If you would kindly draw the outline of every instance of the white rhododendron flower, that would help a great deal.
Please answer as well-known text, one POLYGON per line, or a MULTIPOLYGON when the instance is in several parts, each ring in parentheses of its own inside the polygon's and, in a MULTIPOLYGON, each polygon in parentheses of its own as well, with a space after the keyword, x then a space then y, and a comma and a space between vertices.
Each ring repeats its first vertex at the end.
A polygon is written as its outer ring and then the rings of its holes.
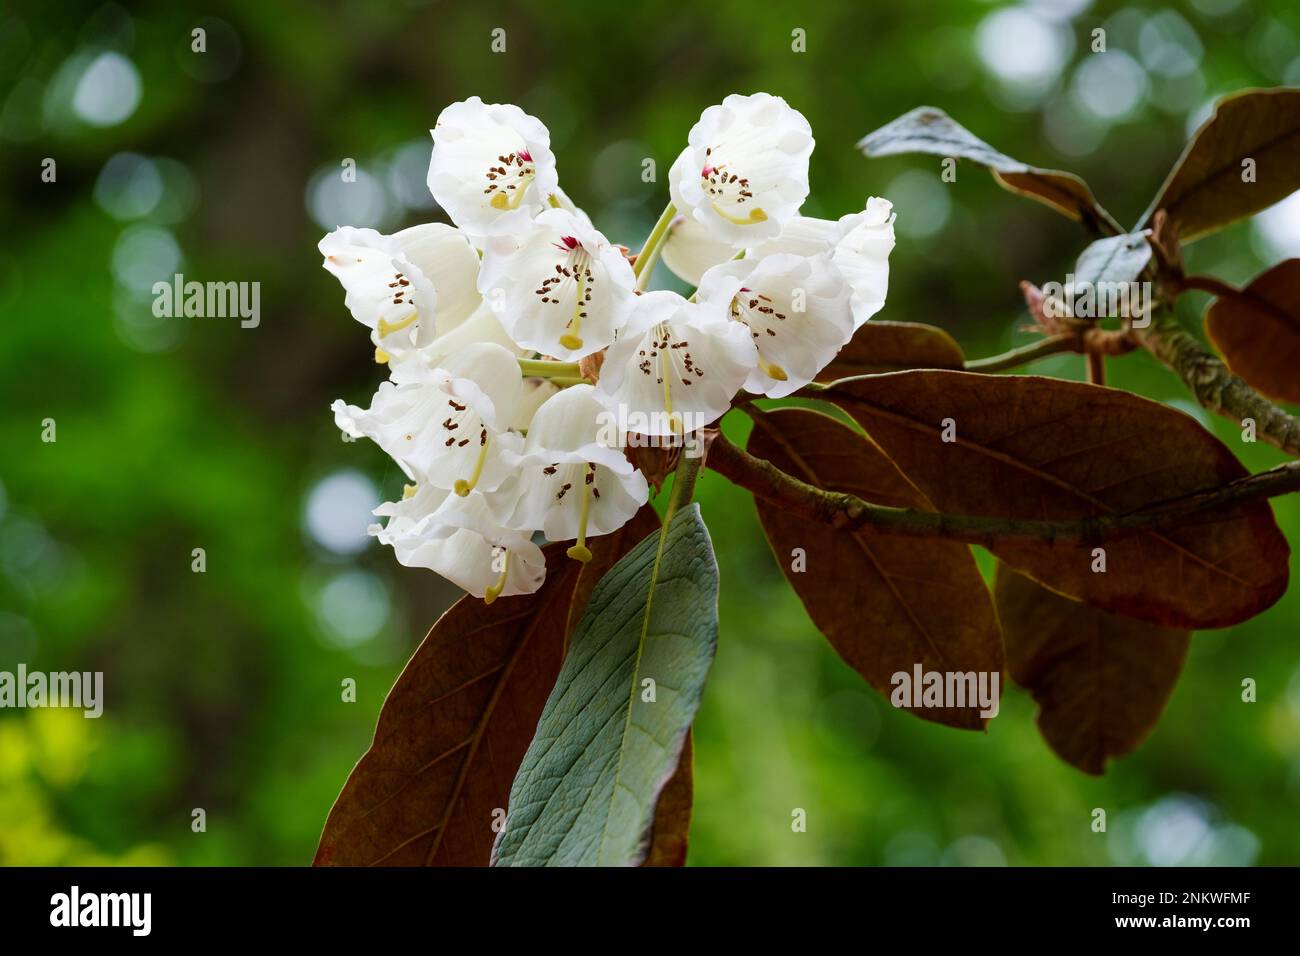
POLYGON ((372 229, 342 227, 324 237, 319 244, 325 268, 339 279, 345 290, 345 304, 357 320, 371 329, 377 357, 384 361, 424 345, 461 324, 472 314, 481 301, 475 286, 479 258, 469 241, 458 229, 442 224, 427 224, 409 228, 388 237, 372 229))
POLYGON ((400 501, 381 504, 373 513, 388 518, 385 526, 371 525, 368 532, 393 549, 399 562, 405 566, 426 568, 435 571, 473 595, 491 603, 496 597, 536 592, 545 578, 545 559, 528 534, 503 528, 496 523, 483 496, 476 492, 464 498, 426 483, 407 487, 407 495, 400 501))
POLYGON ((533 418, 513 482, 516 495, 504 523, 514 528, 541 528, 549 540, 577 540, 568 555, 584 561, 591 558, 585 539, 613 532, 626 523, 649 498, 645 477, 633 467, 624 454, 614 415, 601 403, 591 385, 576 385, 554 394, 538 410, 533 418))
MULTIPOLYGON (((372 330, 376 341, 381 337, 380 330, 401 329, 408 331, 408 345, 411 334, 419 331, 421 314, 432 317, 437 307, 437 294, 432 282, 403 255, 400 245, 394 237, 383 235, 372 229, 342 227, 322 238, 318 247, 324 258, 324 267, 340 281, 345 291, 345 304, 356 320, 372 330)), ((431 338, 433 334, 433 321, 425 323, 424 335, 431 338)))
POLYGON ((872 196, 863 211, 845 216, 836 221, 797 216, 787 224, 778 237, 764 242, 748 251, 750 256, 761 257, 784 252, 807 256, 829 251, 833 262, 852 287, 855 328, 859 327, 883 307, 888 287, 889 256, 895 244, 894 215, 891 202, 872 196))
POLYGON ((849 286, 826 252, 809 257, 780 253, 759 259, 743 259, 716 266, 705 274, 699 288, 699 302, 723 306, 732 319, 746 326, 757 350, 757 362, 745 382, 746 390, 775 398, 788 395, 809 383, 851 337, 854 329, 849 286))
POLYGON ((732 321, 722 308, 689 302, 671 291, 652 291, 637 297, 628 322, 606 354, 597 387, 612 408, 616 409, 626 430, 647 435, 681 435, 713 422, 726 410, 758 360, 747 326, 732 321))
POLYGON ((566 210, 550 209, 539 214, 527 228, 512 236, 495 236, 486 242, 478 282, 479 291, 493 305, 507 333, 522 346, 556 357, 573 360, 598 351, 610 343, 630 308, 635 276, 626 258, 594 229, 566 210))
MULTIPOLYGON (((346 307, 370 332, 375 358, 387 374, 366 408, 334 401, 335 422, 348 436, 372 438, 411 480, 402 499, 375 509, 387 522, 369 529, 404 565, 432 569, 483 600, 537 591, 547 570, 537 536, 566 544, 569 558, 591 560, 590 540, 622 528, 647 502, 651 488, 626 451, 629 444, 677 446, 727 412, 741 389, 773 398, 799 394, 866 320, 883 306, 894 239, 892 206, 873 197, 863 211, 832 221, 800 216, 814 141, 806 119, 777 96, 731 95, 703 112, 669 174, 670 203, 634 257, 608 239, 559 186, 546 126, 514 105, 484 104, 477 96, 445 108, 435 125, 427 185, 453 224, 424 223, 387 235, 368 228, 339 227, 319 242, 325 268, 344 286, 346 307), (646 291, 660 256, 671 271, 698 288, 689 300, 670 291, 646 291)), ((673 488, 691 488, 690 451, 677 458, 686 464, 673 488)))
POLYGON ((739 249, 779 233, 783 224, 795 215, 809 193, 808 166, 814 142, 808 121, 781 98, 760 92, 749 96, 731 94, 721 104, 707 108, 689 133, 687 150, 677 159, 670 172, 671 199, 678 210, 705 225, 713 235, 739 249))
POLYGON ((473 97, 445 108, 431 131, 434 143, 427 183, 436 201, 459 227, 475 237, 505 234, 526 226, 530 219, 547 207, 549 196, 557 190, 558 178, 548 130, 540 121, 510 104, 484 104, 480 98, 473 97))
POLYGON ((418 379, 401 384, 386 382, 380 385, 368 410, 336 401, 333 406, 338 426, 353 437, 369 437, 403 467, 409 477, 464 496, 474 489, 493 491, 510 472, 502 454, 515 447, 519 437, 505 431, 523 397, 523 383, 515 355, 503 347, 487 342, 464 347, 438 368, 425 368, 418 379))

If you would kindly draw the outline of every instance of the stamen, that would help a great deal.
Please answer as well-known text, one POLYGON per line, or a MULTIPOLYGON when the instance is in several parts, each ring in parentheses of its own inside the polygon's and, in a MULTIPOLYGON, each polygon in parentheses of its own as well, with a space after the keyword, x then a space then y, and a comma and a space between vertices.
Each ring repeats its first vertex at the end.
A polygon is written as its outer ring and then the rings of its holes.
POLYGON ((585 302, 586 273, 585 262, 580 262, 576 270, 577 276, 577 287, 574 311, 574 315, 569 325, 569 331, 560 337, 560 344, 566 348, 575 351, 582 348, 584 342, 578 335, 581 325, 581 319, 584 314, 585 302))
POLYGON ((520 176, 516 189, 495 191, 490 201, 490 206, 495 209, 504 211, 517 209, 522 202, 528 185, 534 177, 534 173, 527 173, 520 176))
POLYGON ((380 336, 385 337, 393 332, 405 329, 419 320, 419 316, 418 312, 414 312, 405 319, 395 324, 390 324, 384 319, 380 318, 377 327, 380 336))
MULTIPOLYGON (((771 323, 772 318, 782 322, 786 321, 786 314, 777 310, 771 298, 761 293, 753 294, 749 288, 741 288, 739 292, 749 294, 744 298, 739 296, 734 297, 730 305, 730 314, 733 319, 746 325, 750 330, 752 339, 758 340, 760 331, 774 338, 778 335, 771 323)), ((761 370, 771 378, 777 381, 787 381, 789 376, 781 365, 767 361, 759 349, 758 363, 761 370)), ((759 346, 758 341, 754 341, 755 347, 759 346)))
POLYGON ((590 505, 594 483, 594 466, 587 464, 585 468, 584 478, 582 485, 579 520, 579 525, 576 543, 567 550, 567 556, 584 563, 589 562, 593 556, 585 544, 590 505))
POLYGON ((661 350, 661 378, 663 385, 663 391, 665 410, 668 416, 670 428, 675 432, 680 434, 683 430, 683 423, 680 415, 673 411, 670 382, 671 364, 671 352, 667 345, 667 336, 664 341, 665 346, 661 350))
POLYGON ((457 479, 454 484, 454 492, 461 497, 466 497, 473 490, 483 471, 488 448, 488 437, 485 429, 481 433, 481 446, 475 467, 469 480, 457 479))
MULTIPOLYGON (((700 171, 704 181, 703 186, 709 197, 710 204, 719 216, 736 225, 747 225, 766 221, 768 217, 762 208, 751 208, 746 216, 740 216, 729 212, 718 202, 721 199, 736 207, 741 207, 754 198, 749 179, 741 175, 729 171, 725 162, 715 165, 707 165, 700 171)), ((712 157, 712 147, 706 153, 712 157)))
POLYGON ((758 207, 752 208, 746 216, 742 217, 731 214, 724 209, 716 202, 711 202, 713 209, 719 216, 736 225, 747 225, 766 221, 768 217, 763 209, 758 207))
POLYGON ((777 381, 786 381, 788 377, 787 373, 781 366, 774 363, 769 363, 759 355, 759 364, 765 374, 777 381))
POLYGON ((492 604, 501 594, 506 586, 509 570, 509 565, 511 554, 509 549, 503 548, 504 557, 503 568, 496 583, 487 587, 485 590, 484 602, 488 605, 492 604))

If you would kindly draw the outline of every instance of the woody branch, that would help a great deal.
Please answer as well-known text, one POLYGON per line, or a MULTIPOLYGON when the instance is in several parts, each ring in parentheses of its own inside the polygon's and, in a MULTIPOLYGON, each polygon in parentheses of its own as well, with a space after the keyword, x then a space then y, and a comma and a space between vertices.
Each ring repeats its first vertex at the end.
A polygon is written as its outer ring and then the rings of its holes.
POLYGON ((792 514, 849 532, 865 531, 916 538, 940 538, 987 546, 1010 541, 1031 541, 1065 545, 1091 543, 1175 523, 1191 515, 1217 511, 1246 502, 1300 491, 1300 461, 1292 462, 1209 489, 1155 503, 1135 511, 1067 520, 1038 520, 984 516, 964 516, 876 505, 850 494, 824 490, 793 477, 767 461, 749 454, 719 434, 711 445, 706 460, 707 466, 738 486, 792 514))

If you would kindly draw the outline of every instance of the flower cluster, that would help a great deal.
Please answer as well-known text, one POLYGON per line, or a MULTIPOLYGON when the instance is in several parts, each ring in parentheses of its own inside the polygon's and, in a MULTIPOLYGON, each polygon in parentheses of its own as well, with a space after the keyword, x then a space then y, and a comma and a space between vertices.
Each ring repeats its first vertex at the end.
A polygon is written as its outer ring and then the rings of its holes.
POLYGON ((477 96, 444 109, 434 129, 428 188, 456 225, 424 224, 385 236, 372 229, 340 227, 319 242, 325 266, 344 286, 346 307, 370 331, 376 358, 390 373, 365 409, 335 401, 336 422, 349 436, 371 438, 399 464, 411 481, 402 499, 375 509, 387 522, 369 529, 406 565, 429 568, 484 599, 534 592, 544 579, 545 563, 534 537, 573 542, 569 556, 589 560, 588 538, 617 530, 647 501, 648 483, 623 453, 628 431, 678 441, 724 414, 740 389, 771 397, 787 396, 810 382, 867 319, 883 306, 894 237, 890 203, 872 197, 863 210, 832 222, 798 215, 809 192, 808 165, 814 142, 807 120, 778 96, 732 95, 703 113, 670 172, 671 203, 642 250, 634 258, 608 240, 560 189, 547 127, 514 105, 484 104, 477 96), (699 288, 691 297, 643 288, 658 255, 676 275, 699 288))

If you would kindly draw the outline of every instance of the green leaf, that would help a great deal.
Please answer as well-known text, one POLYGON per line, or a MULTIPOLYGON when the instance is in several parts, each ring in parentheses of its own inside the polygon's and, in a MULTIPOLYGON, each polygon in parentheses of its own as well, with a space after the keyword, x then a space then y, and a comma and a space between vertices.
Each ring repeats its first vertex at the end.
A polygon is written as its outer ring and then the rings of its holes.
POLYGON ((1096 200, 1086 183, 1079 177, 1067 172, 1030 166, 1005 155, 977 137, 942 111, 934 107, 925 106, 917 108, 864 137, 856 146, 868 157, 913 153, 968 159, 988 168, 998 183, 1008 190, 1037 200, 1076 220, 1088 223, 1105 232, 1116 233, 1124 231, 1096 200))
POLYGON ((1157 210, 1165 208, 1175 235, 1185 242, 1204 236, 1236 220, 1265 209, 1300 188, 1300 88, 1246 90, 1220 100, 1211 119, 1197 131, 1142 220, 1149 225, 1157 210), (1248 181, 1243 178, 1243 161, 1254 161, 1254 178, 1248 181))
POLYGON ((647 858, 659 797, 676 771, 716 648, 718 577, 711 541, 695 504, 675 514, 664 535, 650 535, 617 563, 595 588, 511 790, 506 824, 494 847, 493 865, 638 865, 647 858), (646 701, 645 680, 654 680, 654 702, 646 701))

